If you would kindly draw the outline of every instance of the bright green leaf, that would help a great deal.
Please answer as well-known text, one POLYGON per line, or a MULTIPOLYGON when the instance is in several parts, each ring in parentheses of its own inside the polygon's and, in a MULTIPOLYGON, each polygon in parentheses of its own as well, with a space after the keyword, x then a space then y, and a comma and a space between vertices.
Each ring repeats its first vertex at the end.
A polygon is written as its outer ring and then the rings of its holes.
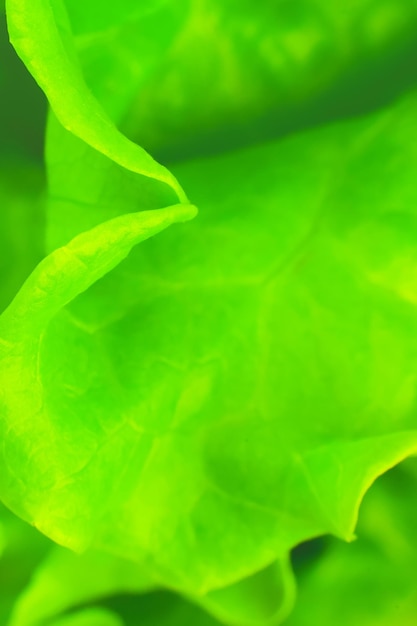
MULTIPOLYGON (((102 553, 91 551, 81 556, 75 554, 61 548, 55 548, 40 565, 30 583, 18 599, 9 626, 40 626, 74 607, 104 600, 109 596, 116 596, 122 594, 142 594, 156 586, 151 577, 152 567, 147 562, 137 565, 102 553)), ((288 563, 284 561, 276 564, 257 574, 228 588, 212 592, 203 597, 195 597, 189 599, 218 617, 223 623, 253 626, 259 624, 279 624, 292 608, 294 599, 294 582, 288 563)))
POLYGON ((41 262, 27 280, 16 297, 3 315, 4 333, 3 337, 6 342, 21 342, 25 340, 25 334, 43 333, 51 320, 66 305, 119 264, 139 242, 151 237, 175 222, 185 221, 194 217, 197 210, 191 205, 176 205, 165 209, 124 215, 103 223, 93 229, 74 238, 68 245, 58 249, 41 262))
MULTIPOLYGON (((345 99, 352 95, 344 78, 356 66, 364 69, 355 89, 407 45, 416 20, 413 1, 353 2, 344 13, 321 1, 235 6, 214 2, 148 2, 136 10, 130 1, 100 9, 98 3, 67 2, 76 39, 71 33, 62 2, 9 0, 11 39, 53 104, 47 149, 49 188, 48 245, 52 252, 34 271, 0 321, 1 496, 11 508, 58 542, 80 550, 93 546, 143 564, 159 583, 182 592, 227 623, 241 626, 278 624, 287 614, 294 596, 287 552, 298 543, 327 532, 352 541, 361 499, 376 477, 417 449, 415 352, 416 201, 415 96, 372 116, 277 141, 276 115, 290 109, 294 125, 303 124, 297 107, 341 80, 345 99), (191 218, 195 210, 188 204, 152 211, 186 198, 175 178, 117 130, 115 125, 177 159, 195 142, 198 154, 227 153, 178 165, 177 172, 193 201, 201 205, 201 218, 132 247, 173 222, 191 218), (229 150, 267 137, 270 141, 253 149, 229 150)), ((25 211, 20 234, 16 220, 6 233, 1 260, 21 260, 29 223, 25 211)), ((30 262, 12 278, 5 304, 37 259, 29 249, 30 262)), ((26 597, 46 597, 48 565, 26 597)), ((58 592, 56 612, 77 600, 72 588, 67 596, 58 592)), ((15 193, 5 190, 6 222, 14 215, 15 193)), ((64 618, 90 624, 98 615, 79 613, 64 618)), ((332 107, 323 109, 323 119, 330 120, 332 107)))
MULTIPOLYGON (((80 549, 92 543, 130 558, 148 554, 161 582, 195 595, 232 584, 273 562, 301 540, 328 532, 351 540, 360 499, 374 478, 417 448, 413 364, 415 325, 413 290, 415 217, 414 146, 407 141, 415 122, 415 100, 411 99, 382 114, 308 133, 282 142, 182 166, 179 171, 193 197, 202 205, 201 218, 186 227, 166 232, 136 248, 126 261, 63 309, 80 292, 124 257, 132 241, 122 245, 115 229, 110 258, 101 263, 100 236, 89 233, 75 240, 93 246, 80 257, 78 242, 54 253, 41 264, 3 318, 4 354, 2 376, 11 392, 6 395, 3 494, 7 503, 57 541, 80 549), (14 476, 18 475, 30 500, 20 492, 14 476)), ((131 217, 113 223, 129 225, 131 217)))
MULTIPOLYGON (((40 510, 38 498, 27 502, 25 495, 30 482, 39 493, 60 493, 56 479, 65 484, 71 474, 75 476, 89 465, 94 446, 94 435, 82 452, 82 437, 77 437, 75 423, 67 422, 61 412, 62 429, 59 441, 55 438, 47 407, 43 418, 35 420, 38 437, 28 443, 40 460, 44 459, 43 479, 31 473, 30 464, 23 458, 23 464, 28 472, 17 491, 12 466, 21 452, 19 430, 26 422, 28 404, 30 413, 38 413, 44 403, 44 382, 38 371, 40 352, 49 324, 65 305, 125 258, 135 244, 153 235, 174 222, 189 219, 195 214, 194 208, 186 204, 157 211, 126 215, 105 223, 71 241, 67 246, 56 251, 39 264, 1 319, 1 368, 2 388, 7 388, 21 405, 23 422, 19 425, 14 419, 15 411, 2 393, 2 425, 14 450, 9 449, 14 459, 3 457, 5 469, 1 477, 6 503, 29 521, 33 521, 48 534, 51 530, 49 520, 52 502, 42 504, 40 510), (65 455, 59 447, 68 440, 69 463, 63 473, 58 468, 65 455), (57 444, 55 463, 60 479, 51 465, 49 445, 57 444), (66 440, 71 430, 76 439, 66 440), (33 357, 38 364, 33 371, 33 357)), ((77 503, 70 498, 65 507, 67 511, 57 512, 63 522, 67 516, 68 526, 61 529, 59 542, 80 547, 90 542, 91 527, 84 521, 82 500, 77 503), (79 519, 74 527, 71 518, 75 514, 79 519)), ((104 422, 99 429, 106 438, 110 434, 104 422)), ((77 350, 83 346, 75 342, 73 356, 77 360, 77 350)), ((71 390, 71 383, 68 378, 61 389, 71 390)), ((83 431, 86 425, 80 413, 80 426, 83 431)), ((87 388, 90 374, 87 364, 86 377, 87 388)), ((118 429, 111 428, 115 437, 118 429)))
POLYGON ((47 0, 7 0, 8 25, 12 43, 32 74, 46 94, 53 110, 64 127, 99 152, 128 170, 165 183, 175 191, 181 201, 186 201, 185 195, 177 181, 167 169, 155 162, 147 152, 120 133, 86 85, 73 45, 70 27, 63 2, 47 0))
POLYGON ((48 168, 49 197, 48 202, 49 214, 59 215, 58 225, 54 220, 47 220, 47 242, 49 250, 67 244, 71 238, 108 220, 139 211, 156 209, 176 203, 175 196, 169 188, 144 177, 135 175, 91 148, 78 138, 63 129, 52 114, 49 119, 46 149, 48 168))

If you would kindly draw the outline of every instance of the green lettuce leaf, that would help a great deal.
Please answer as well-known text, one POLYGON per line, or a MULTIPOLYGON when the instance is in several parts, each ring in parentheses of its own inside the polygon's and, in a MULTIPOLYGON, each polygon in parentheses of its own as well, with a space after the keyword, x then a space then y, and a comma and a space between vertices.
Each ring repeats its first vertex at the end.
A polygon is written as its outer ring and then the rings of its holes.
MULTIPOLYGON (((30 404, 29 413, 43 412, 44 383, 37 372, 33 372, 33 350, 43 342, 49 323, 65 305, 116 265, 128 254, 133 245, 153 235, 174 222, 188 219, 194 216, 194 208, 188 205, 180 205, 156 211, 125 215, 105 223, 77 237, 65 247, 59 249, 39 264, 0 320, 2 387, 15 387, 13 394, 21 392, 23 424, 27 425, 26 419, 27 411, 26 403, 30 404)), ((19 511, 23 517, 32 521, 39 516, 44 517, 40 511, 34 517, 29 512, 38 498, 26 500, 27 489, 26 478, 38 490, 53 489, 57 477, 49 464, 49 450, 45 458, 44 479, 39 482, 35 475, 29 476, 31 469, 27 466, 28 473, 19 486, 14 482, 12 465, 3 457, 5 470, 1 477, 2 486, 8 494, 5 498, 11 508, 19 511)), ((79 473, 87 462, 80 447, 74 446, 76 439, 72 439, 71 447, 69 473, 79 473)), ((7 391, 2 397, 2 429, 7 433, 9 428, 20 427, 14 420, 14 409, 10 411, 7 391)), ((74 508, 74 502, 68 501, 68 513, 62 510, 59 515, 63 521, 68 516, 68 531, 63 530, 62 542, 66 544, 65 533, 69 532, 70 544, 74 535, 70 517, 83 509, 81 500, 74 508)), ((53 444, 49 437, 43 439, 50 426, 49 419, 45 414, 45 430, 38 431, 37 443, 27 441, 31 448, 34 444, 41 456, 43 448, 53 444)), ((57 467, 61 456, 60 445, 66 441, 65 429, 75 434, 75 423, 68 422, 61 434, 62 438, 56 440, 57 467)), ((81 531, 84 525, 82 515, 77 522, 82 536, 89 530, 81 531)), ((87 540, 80 536, 76 543, 81 547, 87 540)), ((86 446, 87 457, 92 452, 91 441, 86 446)), ((43 423, 41 419, 34 422, 35 430, 43 423)), ((6 435, 10 443, 14 438, 11 431, 6 435)), ((74 345, 76 352, 72 355, 77 358, 78 346, 74 345)), ((17 453, 20 445, 15 439, 17 453)), ((71 386, 69 379, 64 387, 71 386)), ((77 443, 82 446, 81 437, 77 443)), ((45 510, 46 518, 50 514, 45 510)))
MULTIPOLYGON (((8 626, 41 626, 77 607, 98 602, 105 602, 108 597, 130 594, 143 594, 158 586, 152 578, 152 567, 145 561, 139 565, 100 552, 90 551, 80 556, 62 548, 54 548, 37 568, 29 584, 17 600, 8 626)), ((208 594, 203 597, 190 597, 189 600, 200 605, 226 623, 239 625, 278 624, 287 616, 293 606, 294 596, 294 587, 292 574, 287 563, 277 564, 233 586, 208 594)))
MULTIPOLYGON (((14 45, 49 98, 53 110, 48 127, 48 249, 52 252, 38 265, 0 320, 0 432, 2 436, 0 494, 8 506, 57 542, 80 551, 93 547, 144 564, 156 583, 180 591, 224 622, 246 626, 281 623, 292 605, 294 587, 287 554, 298 542, 327 533, 352 541, 361 499, 376 477, 417 449, 415 421, 415 322, 416 152, 410 138, 416 125, 415 94, 375 115, 216 156, 194 159, 174 167, 176 178, 117 128, 167 154, 184 155, 186 143, 231 126, 223 144, 213 135, 216 152, 264 138, 270 117, 332 84, 346 65, 353 67, 408 32, 413 3, 369 2, 336 28, 337 14, 322 3, 299 3, 300 15, 283 2, 278 10, 281 32, 269 7, 244 4, 238 20, 217 2, 148 2, 138 10, 128 0, 94 18, 94 2, 86 11, 78 1, 68 2, 69 21, 62 2, 8 0, 9 26, 14 45), (315 28, 295 72, 294 59, 305 15, 315 28), (195 213, 177 179, 201 210, 199 221, 162 232, 170 223, 190 219, 195 213), (353 40, 349 24, 364 24, 364 39, 353 40), (207 39, 204 62, 195 44, 207 39), (209 95, 200 88, 209 82, 214 86, 209 95)), ((31 252, 30 261, 12 282, 5 304, 37 259, 31 252)), ((73 613, 65 619, 94 624, 95 613, 73 613)), ((203 140, 200 155, 214 151, 203 140)))
MULTIPOLYGON (((416 580, 415 570, 416 546, 414 537, 416 524, 415 490, 416 460, 406 462, 377 481, 366 496, 361 508, 357 532, 358 538, 354 543, 346 544, 337 540, 328 540, 324 551, 314 565, 306 571, 299 571, 299 599, 294 612, 285 623, 289 626, 309 626, 313 623, 331 623, 336 614, 342 626, 354 624, 361 626, 390 626, 395 623, 413 626, 417 607, 416 580)), ((155 592, 138 596, 121 596, 105 600, 103 605, 121 613, 126 626, 136 626, 139 615, 141 626, 157 624, 163 626, 218 626, 222 623, 199 611, 184 599, 165 592, 155 592)))
POLYGON ((293 614, 286 623, 290 626, 309 626, 314 623, 331 623, 337 614, 340 626, 389 626, 396 624, 413 626, 417 609, 417 579, 415 570, 416 552, 415 530, 417 522, 416 510, 416 478, 408 475, 407 467, 411 462, 415 473, 416 461, 412 460, 389 473, 376 483, 367 495, 361 508, 357 533, 359 538, 354 544, 348 545, 333 540, 322 556, 308 573, 300 579, 299 601, 293 614))
POLYGON ((175 204, 178 200, 169 188, 143 176, 138 176, 110 160, 64 129, 52 114, 49 118, 46 146, 46 151, 48 166, 48 214, 46 240, 48 249, 53 250, 66 244, 74 237, 109 220, 139 211, 157 209, 175 204), (55 221, 51 216, 58 217, 55 221))
MULTIPOLYGON (((289 626, 309 626, 313 623, 331 623, 334 615, 339 615, 342 626, 382 626, 400 623, 409 626, 414 624, 417 602, 415 569, 416 547, 414 536, 416 524, 415 492, 417 462, 411 459, 377 481, 366 496, 361 508, 357 530, 358 539, 353 543, 346 544, 337 540, 327 540, 325 550, 309 570, 299 570, 299 599, 294 612, 285 623, 289 626), (319 597, 327 600, 318 602, 319 597)), ((105 606, 121 612, 125 625, 137 624, 138 615, 142 626, 156 623, 160 626, 194 626, 215 626, 221 623, 234 623, 227 620, 218 621, 202 613, 184 599, 160 591, 138 596, 121 595, 102 600, 105 606)), ((94 554, 92 568, 85 557, 79 557, 57 548, 52 557, 43 565, 23 598, 23 605, 26 604, 26 618, 11 622, 11 626, 28 626, 37 623, 31 610, 36 595, 36 601, 46 615, 48 610, 48 595, 55 600, 62 592, 75 594, 80 588, 76 581, 85 582, 86 572, 91 572, 91 578, 106 558, 94 554), (68 577, 69 572, 75 573, 74 580, 68 577)), ((244 623, 247 618, 246 607, 240 605, 245 618, 235 623, 244 623)), ((104 567, 104 576, 97 571, 99 580, 107 578, 108 568, 104 567)), ((127 577, 119 570, 122 579, 127 577)))
POLYGON ((2 494, 7 504, 59 542, 79 550, 93 544, 129 558, 149 555, 161 582, 196 595, 229 585, 267 566, 301 540, 328 532, 349 540, 353 537, 359 501, 375 477, 416 449, 414 378, 413 228, 415 223, 414 148, 407 139, 415 123, 415 97, 379 115, 322 129, 269 145, 178 167, 187 188, 203 208, 200 220, 142 244, 112 273, 86 288, 125 256, 136 234, 127 243, 119 239, 116 222, 132 228, 130 220, 173 218, 172 210, 121 218, 79 238, 44 260, 2 318, 4 401, 4 437, 2 494))
POLYGON ((171 187, 182 202, 187 200, 179 184, 168 170, 158 163, 144 150, 121 134, 86 85, 73 44, 70 27, 63 1, 37 0, 7 0, 8 25, 12 43, 32 74, 46 94, 53 110, 64 127, 99 152, 128 170, 159 181, 171 187))

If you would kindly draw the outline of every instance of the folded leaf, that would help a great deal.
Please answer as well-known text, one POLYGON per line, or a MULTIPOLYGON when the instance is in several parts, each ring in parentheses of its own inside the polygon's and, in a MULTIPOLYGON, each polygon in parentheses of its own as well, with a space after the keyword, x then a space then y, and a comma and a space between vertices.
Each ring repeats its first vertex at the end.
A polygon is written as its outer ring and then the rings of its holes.
POLYGON ((414 97, 381 114, 311 132, 282 142, 182 166, 179 173, 202 208, 200 220, 143 243, 116 269, 88 288, 123 258, 139 234, 141 220, 152 220, 154 230, 181 215, 182 208, 118 218, 50 255, 33 274, 2 319, 3 445, 1 493, 7 504, 59 542, 80 550, 92 544, 131 559, 147 557, 160 582, 194 596, 232 585, 267 566, 300 541, 328 532, 352 540, 360 498, 375 478, 417 448, 415 425, 415 308, 414 289, 416 201, 414 178, 415 150, 409 139, 415 125, 414 97))
POLYGON ((83 232, 114 218, 139 211, 157 209, 177 203, 176 197, 168 187, 148 178, 134 174, 104 156, 64 129, 53 114, 49 116, 46 149, 48 169, 48 216, 46 233, 47 247, 50 251, 66 244, 74 237, 83 232), (50 217, 57 215, 57 222, 50 217))
MULTIPOLYGON (((49 521, 54 494, 62 493, 58 483, 63 487, 71 475, 75 476, 89 465, 99 440, 104 436, 103 443, 110 434, 104 423, 94 425, 96 417, 92 417, 92 438, 83 445, 82 438, 77 435, 75 422, 58 409, 58 420, 62 428, 59 435, 55 429, 55 409, 45 404, 48 385, 39 370, 42 347, 50 323, 70 301, 109 271, 128 255, 133 246, 177 221, 187 220, 195 215, 195 208, 186 204, 164 209, 119 217, 75 238, 66 246, 57 250, 41 262, 26 282, 19 293, 0 319, 0 363, 2 431, 11 445, 3 457, 4 470, 0 478, 2 494, 6 503, 28 521, 32 521, 47 534, 54 534, 49 521), (22 438, 22 426, 29 415, 37 418, 32 422, 36 432, 34 439, 22 438), (23 465, 25 476, 16 484, 13 466, 16 462, 23 465), (58 467, 66 455, 61 446, 66 440, 68 457, 64 464, 66 469, 58 467), (48 503, 41 496, 42 503, 37 499, 42 491, 53 499, 48 503), (50 454, 55 445, 55 461, 51 459, 50 454), (27 497, 32 488, 39 494, 27 497), (16 408, 23 420, 16 419, 16 408), (32 451, 26 457, 28 444, 32 451)), ((89 543, 92 529, 85 525, 82 499, 91 495, 86 493, 80 498, 69 497, 64 508, 56 512, 67 528, 62 528, 57 539, 66 545, 81 547, 89 543), (74 513, 78 519, 74 527, 71 519, 74 513)), ((56 382, 58 392, 71 388, 70 379, 59 381, 60 373, 66 378, 66 373, 58 368, 56 382)), ((71 357, 77 361, 84 347, 76 340, 71 357)), ((89 385, 86 379, 79 390, 82 396, 89 385)), ((87 424, 80 413, 82 432, 87 424)), ((110 428, 115 436, 119 428, 110 428)), ((53 352, 60 347, 55 344, 53 352)))
POLYGON ((415 539, 416 517, 416 480, 407 475, 406 469, 401 466, 378 481, 366 497, 361 509, 357 533, 359 538, 354 544, 346 545, 336 541, 332 541, 321 558, 309 572, 300 573, 299 600, 294 613, 286 623, 290 626, 309 626, 313 623, 331 623, 337 614, 340 626, 389 626, 396 624, 413 626, 417 609, 417 579, 415 571, 416 547, 415 539), (317 598, 326 599, 318 603, 317 598))
MULTIPOLYGON (((0 495, 13 510, 58 542, 80 551, 93 547, 147 566, 145 576, 182 593, 223 621, 235 626, 276 625, 286 617, 294 595, 287 554, 296 543, 327 533, 352 541, 361 500, 376 477, 417 450, 416 405, 416 211, 415 162, 416 95, 372 116, 178 166, 178 175, 202 210, 199 222, 165 232, 133 249, 138 242, 196 213, 174 177, 116 129, 131 105, 130 134, 181 157, 178 143, 237 121, 229 136, 213 138, 216 152, 259 139, 257 122, 275 115, 283 94, 287 105, 309 96, 321 82, 329 86, 344 62, 350 22, 330 30, 332 45, 322 47, 321 34, 327 32, 327 10, 337 22, 340 16, 320 3, 299 2, 314 30, 295 73, 292 54, 299 54, 300 15, 285 2, 271 10, 269 4, 228 9, 216 2, 146 4, 146 17, 125 0, 118 11, 105 7, 101 22, 75 0, 69 3, 75 43, 61 2, 9 0, 11 38, 49 98, 55 114, 50 117, 47 157, 49 170, 48 232, 50 255, 39 264, 0 319, 0 495), (275 11, 287 18, 278 37, 275 11), (184 204, 148 212, 171 204, 174 192, 184 204), (230 138, 251 119, 238 143, 230 138), (167 24, 152 48, 153 35, 162 23, 167 24), (203 58, 196 46, 207 40, 203 58), (145 24, 153 28, 137 40, 145 24)), ((413 3, 390 1, 358 7, 351 21, 362 25, 367 43, 348 50, 348 66, 408 30, 408 18, 414 16, 413 3)), ((114 614, 83 612, 63 616, 68 623, 114 623, 114 614)), ((48 616, 38 609, 38 618, 51 617, 78 599, 57 591, 57 604, 48 616)), ((27 593, 35 602, 45 593, 41 577, 27 593)), ((117 582, 113 579, 99 589, 109 594, 117 582)), ((26 608, 22 611, 30 620, 36 611, 26 608)))
MULTIPOLYGON (((77 607, 97 602, 105 602, 113 596, 143 594, 158 586, 152 578, 152 569, 146 561, 138 565, 100 552, 90 551, 81 556, 57 547, 51 551, 37 569, 30 583, 17 600, 8 626, 40 626, 77 607)), ((271 625, 280 624, 293 607, 294 597, 294 582, 287 560, 270 567, 230 587, 215 591, 203 596, 190 598, 191 602, 201 606, 227 624, 242 626, 271 625)))
POLYGON ((170 172, 151 157, 147 152, 120 133, 86 85, 73 45, 71 32, 63 1, 39 0, 7 0, 8 25, 12 43, 32 74, 46 94, 53 110, 64 127, 99 152, 128 170, 165 183, 173 189, 181 201, 186 201, 185 195, 179 184, 170 172))

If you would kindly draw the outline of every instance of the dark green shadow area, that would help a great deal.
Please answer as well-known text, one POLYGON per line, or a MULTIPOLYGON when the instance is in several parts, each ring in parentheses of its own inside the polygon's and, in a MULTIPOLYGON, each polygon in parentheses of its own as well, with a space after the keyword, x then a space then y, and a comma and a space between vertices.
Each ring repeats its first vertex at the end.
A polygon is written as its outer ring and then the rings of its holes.
POLYGON ((29 583, 34 571, 44 557, 50 546, 49 540, 27 524, 16 517, 0 503, 0 517, 4 542, 6 547, 1 556, 0 579, 0 622, 2 626, 7 624, 16 598, 29 583))
POLYGON ((292 567, 297 578, 304 575, 305 572, 310 570, 318 560, 322 558, 325 553, 331 539, 328 537, 319 537, 306 542, 304 542, 295 547, 291 552, 291 561, 292 567))
POLYGON ((0 314, 11 301, 25 280, 44 255, 45 208, 43 196, 45 185, 44 173, 39 165, 13 157, 6 158, 2 157, 0 161, 0 314))
POLYGON ((402 37, 388 45, 383 51, 379 50, 367 58, 360 56, 354 63, 343 68, 337 78, 328 86, 299 101, 295 98, 283 101, 279 107, 275 107, 257 119, 252 119, 244 124, 228 120, 227 125, 219 128, 215 131, 202 132, 190 137, 174 148, 167 147, 153 153, 156 158, 168 164, 198 157, 214 155, 273 140, 314 127, 340 120, 360 116, 386 106, 417 86, 417 25, 413 25, 402 37))
MULTIPOLYGON (((102 600, 98 606, 111 610, 121 617, 125 626, 219 626, 219 622, 204 611, 176 594, 166 591, 157 591, 141 595, 121 594, 102 600)), ((92 603, 77 607, 66 614, 98 605, 92 603)))
POLYGON ((24 158, 39 161, 43 160, 43 150, 47 105, 45 96, 16 54, 9 41, 5 16, 0 9, 0 151, 0 155, 4 155, 9 159, 24 158))
POLYGON ((123 595, 114 597, 104 602, 104 606, 118 613, 122 618, 127 626, 135 626, 139 623, 143 626, 179 626, 195 624, 197 626, 214 626, 219 623, 202 610, 190 603, 185 601, 179 596, 169 592, 163 591, 159 591, 141 596, 131 596, 123 595))

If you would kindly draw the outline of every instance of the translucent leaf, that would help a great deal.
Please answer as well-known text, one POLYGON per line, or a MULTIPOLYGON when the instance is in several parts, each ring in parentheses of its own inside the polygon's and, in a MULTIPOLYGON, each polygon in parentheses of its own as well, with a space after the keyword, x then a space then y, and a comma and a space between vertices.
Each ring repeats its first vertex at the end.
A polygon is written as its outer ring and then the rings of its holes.
MULTIPOLYGON (((49 179, 48 234, 50 254, 33 272, 0 320, 0 435, 2 440, 0 494, 12 509, 59 543, 81 551, 92 546, 146 565, 159 584, 178 590, 228 624, 278 624, 288 612, 294 594, 287 552, 301 541, 327 533, 352 541, 361 500, 374 479, 417 449, 416 409, 416 203, 415 95, 379 114, 278 141, 266 122, 269 143, 230 152, 230 148, 264 138, 255 123, 311 96, 317 86, 330 85, 344 67, 371 57, 414 26, 414 3, 368 2, 346 15, 318 3, 239 4, 239 12, 214 2, 146 4, 150 11, 140 16, 127 1, 116 11, 106 9, 94 29, 93 4, 85 12, 75 0, 70 6, 76 46, 61 2, 9 0, 10 30, 17 49, 49 97, 55 114, 50 117, 48 148, 49 179), (174 177, 116 129, 124 118, 123 128, 179 158, 184 152, 177 147, 216 130, 215 151, 228 153, 177 165, 178 177, 201 208, 201 220, 162 233, 132 250, 136 243, 196 213, 189 204, 148 212, 186 197, 174 177), (295 68, 291 53, 303 55, 299 35, 310 48, 295 68), (304 20, 314 25, 312 39, 304 31, 304 20), (236 143, 232 137, 244 127, 246 135, 236 143), (288 51, 283 69, 276 57, 288 51), (223 124, 232 132, 223 137, 223 124)), ((91 619, 74 613, 64 619, 91 619)))
POLYGON ((416 449, 414 365, 415 354, 414 245, 416 193, 414 182, 415 149, 408 139, 415 124, 415 99, 410 99, 383 113, 253 149, 183 165, 179 171, 202 208, 200 220, 165 232, 138 247, 117 269, 104 276, 125 255, 137 236, 130 219, 172 220, 186 208, 118 218, 48 257, 38 268, 2 319, 4 430, 2 493, 7 503, 57 541, 80 550, 92 544, 130 558, 149 557, 160 582, 195 596, 234 584, 271 564, 300 541, 328 532, 352 540, 361 497, 375 478, 416 449))
POLYGON ((12 43, 32 74, 46 94, 51 106, 64 128, 80 138, 97 151, 128 170, 165 183, 175 191, 181 201, 186 201, 185 194, 171 173, 155 161, 147 152, 120 133, 86 85, 73 45, 71 32, 63 2, 47 0, 8 0, 7 5, 8 26, 12 43))

